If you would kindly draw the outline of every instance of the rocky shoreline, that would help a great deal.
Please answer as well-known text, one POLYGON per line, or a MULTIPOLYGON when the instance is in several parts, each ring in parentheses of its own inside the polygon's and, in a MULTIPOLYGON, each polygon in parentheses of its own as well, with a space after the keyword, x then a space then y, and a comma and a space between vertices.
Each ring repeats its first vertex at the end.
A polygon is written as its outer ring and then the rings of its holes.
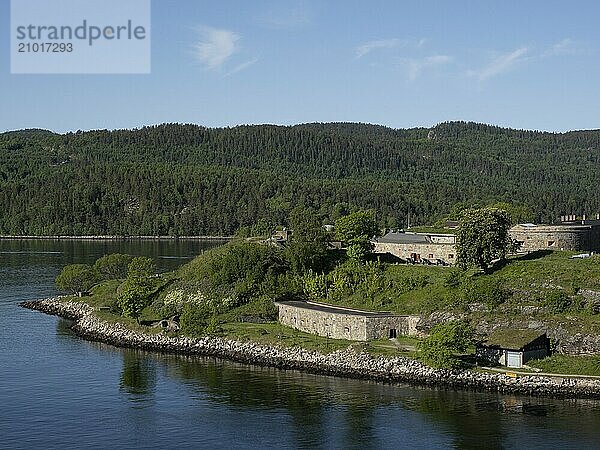
POLYGON ((103 321, 93 314, 94 309, 85 303, 55 298, 24 302, 20 306, 48 314, 55 315, 74 321, 72 328, 76 334, 85 339, 122 347, 167 353, 218 357, 238 362, 284 369, 307 371, 311 373, 388 382, 408 383, 427 386, 437 386, 452 389, 484 390, 502 393, 569 398, 591 398, 600 399, 600 380, 590 379, 549 377, 533 375, 514 378, 499 374, 434 369, 414 360, 403 357, 382 357, 374 358, 365 353, 358 353, 351 349, 325 354, 300 348, 288 348, 277 346, 270 346, 252 342, 242 342, 216 337, 206 337, 195 339, 184 337, 170 337, 163 334, 142 333, 129 329, 122 324, 103 321))

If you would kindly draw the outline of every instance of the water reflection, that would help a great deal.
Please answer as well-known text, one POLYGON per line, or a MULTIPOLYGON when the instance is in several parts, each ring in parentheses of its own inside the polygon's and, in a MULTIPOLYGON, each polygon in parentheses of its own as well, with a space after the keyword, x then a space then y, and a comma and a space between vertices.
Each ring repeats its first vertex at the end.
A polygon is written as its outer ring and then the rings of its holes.
MULTIPOLYGON (((246 366, 212 359, 162 357, 168 376, 181 380, 195 392, 208 394, 212 402, 226 403, 237 408, 282 409, 291 417, 297 442, 323 443, 335 433, 337 443, 344 442, 343 447, 377 447, 380 443, 382 422, 395 428, 386 431, 402 442, 411 443, 415 438, 414 433, 429 429, 438 433, 443 429, 449 444, 457 448, 503 448, 512 445, 510 436, 513 427, 543 429, 548 426, 557 427, 556 442, 571 438, 567 430, 571 427, 582 429, 582 420, 591 427, 583 426, 589 434, 582 433, 580 442, 600 442, 595 440, 598 435, 599 403, 591 400, 577 402, 579 413, 569 417, 564 414, 564 401, 542 398, 511 396, 496 394, 409 387, 317 376, 298 372, 246 366), (416 417, 407 418, 407 412, 411 414, 416 417)), ((531 446, 536 447, 536 442, 530 442, 531 446)))
POLYGON ((231 447, 344 448, 600 448, 600 402, 588 400, 555 400, 472 392, 459 392, 349 380, 237 364, 210 358, 196 358, 143 353, 84 341, 71 334, 69 322, 17 308, 17 302, 53 293, 53 280, 62 266, 71 262, 89 262, 107 252, 147 254, 159 259, 157 263, 179 265, 182 261, 158 256, 190 257, 200 251, 193 242, 174 245, 169 248, 156 247, 155 243, 103 243, 38 241, 0 243, 0 251, 34 252, 29 254, 0 253, 0 321, 3 325, 0 329, 0 398, 6 399, 0 419, 0 435, 5 446, 25 448, 100 448, 231 447))
POLYGON ((140 397, 149 398, 154 392, 156 384, 156 365, 154 361, 146 357, 142 354, 132 351, 123 351, 123 366, 120 377, 120 390, 140 397))
POLYGON ((164 270, 172 270, 184 263, 186 259, 190 259, 207 249, 220 245, 225 241, 179 240, 79 240, 0 240, 0 267, 28 268, 36 267, 37 272, 44 273, 50 267, 50 271, 57 271, 65 265, 75 263, 91 263, 103 255, 113 253, 125 253, 135 255, 150 256, 156 258, 159 269, 164 270))

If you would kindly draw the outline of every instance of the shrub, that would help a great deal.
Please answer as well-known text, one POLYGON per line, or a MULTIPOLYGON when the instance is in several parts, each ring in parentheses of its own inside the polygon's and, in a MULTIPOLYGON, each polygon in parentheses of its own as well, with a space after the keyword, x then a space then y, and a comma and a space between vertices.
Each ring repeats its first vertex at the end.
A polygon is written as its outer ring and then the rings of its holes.
POLYGON ((116 253, 107 255, 100 258, 95 262, 94 267, 102 278, 104 280, 122 279, 126 277, 128 272, 128 267, 133 258, 132 256, 123 254, 116 253))
POLYGON ((311 269, 303 276, 303 291, 306 296, 311 300, 315 301, 323 299, 327 297, 327 282, 325 274, 315 274, 311 269))
POLYGON ((499 280, 489 280, 483 277, 482 279, 466 283, 463 288, 464 303, 482 303, 493 309, 507 301, 510 297, 511 293, 503 287, 499 280))
POLYGON ((419 349, 421 357, 426 363, 434 367, 441 368, 457 368, 461 366, 461 361, 456 357, 455 353, 465 352, 472 343, 473 339, 474 331, 469 323, 462 321, 452 321, 434 326, 429 336, 420 343, 419 349))
POLYGON ((186 304, 180 317, 180 327, 182 332, 191 337, 197 337, 218 332, 220 328, 216 317, 216 313, 212 308, 207 305, 186 304))
POLYGON ((287 270, 287 264, 280 249, 272 246, 246 242, 232 242, 223 246, 207 251, 180 269, 180 275, 183 279, 203 283, 210 288, 223 287, 230 287, 239 282, 246 280, 252 283, 261 284, 268 276, 284 274, 287 270))
POLYGON ((131 259, 130 264, 129 262, 128 267, 127 278, 143 278, 152 276, 156 271, 156 267, 154 262, 151 258, 140 256, 131 259))
POLYGON ((117 301, 123 315, 138 320, 142 311, 149 303, 149 298, 150 290, 148 286, 139 283, 135 280, 131 279, 127 279, 118 289, 118 294, 117 301))
POLYGON ((150 295, 155 291, 155 280, 152 276, 155 270, 154 262, 150 258, 144 257, 137 257, 132 259, 128 266, 128 271, 127 278, 121 285, 118 290, 117 299, 123 315, 138 320, 143 309, 150 304, 150 295))
POLYGON ((449 287, 456 287, 460 285, 462 280, 462 273, 459 269, 453 268, 454 269, 450 269, 444 280, 444 286, 449 287))
POLYGON ((544 301, 544 305, 550 312, 557 313, 562 313, 566 311, 571 305, 571 300, 567 294, 563 291, 559 290, 553 290, 546 293, 544 301))
POLYGON ((99 281, 99 276, 97 271, 92 266, 85 264, 74 264, 65 266, 55 281, 57 287, 61 290, 76 293, 87 291, 99 281))

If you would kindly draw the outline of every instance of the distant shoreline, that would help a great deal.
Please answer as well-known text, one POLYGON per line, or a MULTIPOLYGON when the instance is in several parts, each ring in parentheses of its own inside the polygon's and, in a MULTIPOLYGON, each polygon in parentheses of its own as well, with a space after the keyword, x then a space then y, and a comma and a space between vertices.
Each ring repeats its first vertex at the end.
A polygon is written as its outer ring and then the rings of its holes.
POLYGON ((0 236, 0 241, 3 240, 83 240, 87 241, 98 240, 105 240, 116 241, 120 240, 124 241, 131 240, 145 240, 166 241, 189 240, 202 240, 225 241, 232 240, 235 236, 149 236, 132 236, 106 235, 75 236, 63 235, 39 236, 25 235, 21 236, 13 235, 7 235, 5 236, 0 236))

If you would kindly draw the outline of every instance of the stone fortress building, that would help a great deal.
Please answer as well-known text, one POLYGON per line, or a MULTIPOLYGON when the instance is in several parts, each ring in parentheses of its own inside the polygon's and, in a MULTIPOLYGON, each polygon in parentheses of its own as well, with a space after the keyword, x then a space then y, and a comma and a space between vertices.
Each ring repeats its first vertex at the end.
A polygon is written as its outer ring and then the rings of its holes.
MULTIPOLYGON (((561 221, 555 225, 535 224, 528 223, 516 225, 509 230, 510 237, 519 244, 519 252, 527 253, 542 250, 554 250, 596 252, 600 252, 600 214, 594 219, 589 219, 585 216, 579 221, 574 215, 560 217, 561 221)), ((385 254, 390 254, 408 263, 418 263, 444 265, 453 265, 456 261, 456 236, 452 234, 439 234, 417 233, 392 230, 381 237, 372 241, 374 248, 374 253, 385 254)))
POLYGON ((381 237, 372 241, 374 248, 374 253, 379 253, 384 254, 388 253, 406 262, 413 263, 419 263, 443 265, 451 265, 455 263, 456 255, 455 243, 457 237, 453 234, 436 234, 416 233, 392 230, 381 237))
POLYGON ((279 310, 279 323, 309 333, 331 338, 361 341, 392 338, 403 335, 420 335, 416 327, 420 320, 420 316, 401 316, 386 312, 373 312, 341 307, 314 302, 294 301, 275 302, 279 310))
POLYGON ((510 236, 520 244, 519 251, 524 252, 529 252, 541 250, 556 250, 577 251, 596 252, 600 251, 600 219, 597 215, 595 220, 590 220, 585 217, 581 220, 577 220, 574 216, 562 216, 560 224, 550 225, 520 224, 513 227, 510 231, 510 236))

